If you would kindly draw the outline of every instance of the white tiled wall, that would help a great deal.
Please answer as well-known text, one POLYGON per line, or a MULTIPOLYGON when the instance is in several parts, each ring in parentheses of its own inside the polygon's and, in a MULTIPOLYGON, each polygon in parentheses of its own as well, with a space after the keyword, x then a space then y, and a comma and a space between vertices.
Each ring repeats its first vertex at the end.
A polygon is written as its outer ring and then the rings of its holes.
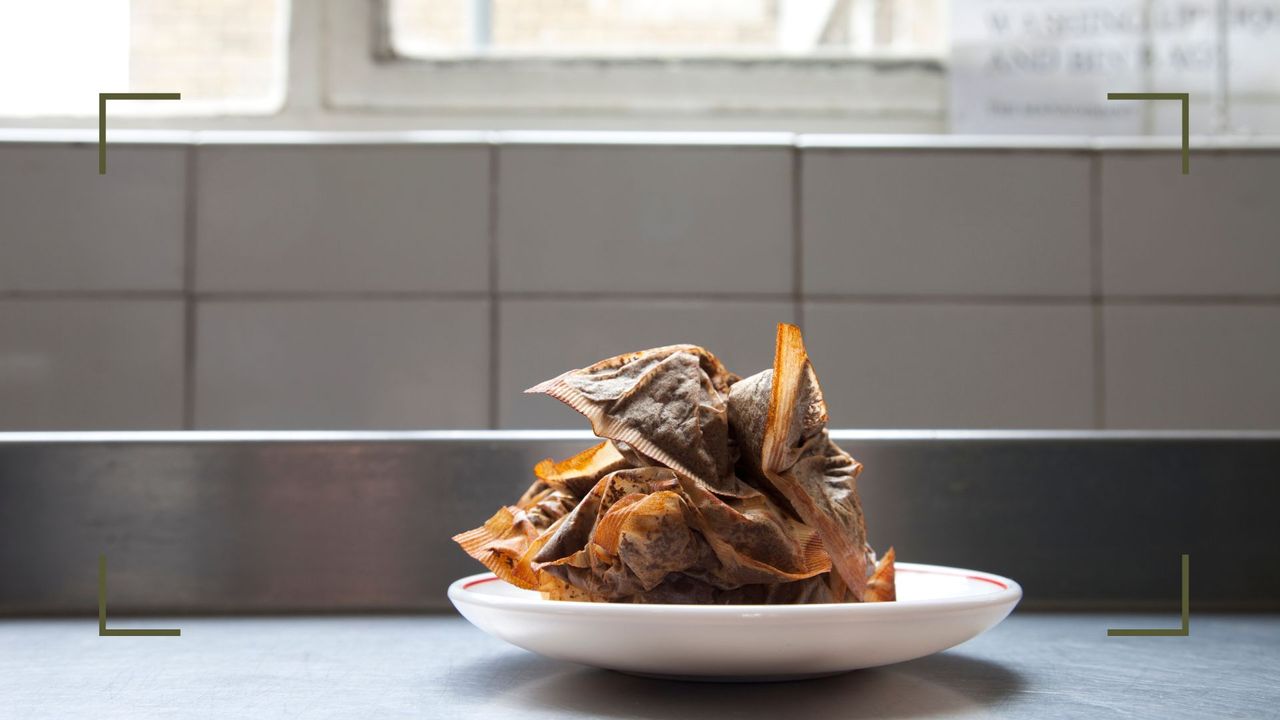
POLYGON ((1145 304, 1108 306, 1105 311, 1106 416, 1112 425, 1123 427, 1184 428, 1280 428, 1280 304, 1195 304, 1179 305, 1145 304))
POLYGON ((98 176, 93 145, 0 142, 0 429, 582 427, 580 420, 552 400, 520 393, 542 379, 620 352, 675 342, 703 343, 743 375, 769 366, 775 322, 801 321, 837 426, 855 427, 1280 428, 1280 216, 1280 151, 1238 150, 1193 153, 1191 175, 1181 176, 1176 153, 1080 148, 851 148, 778 145, 476 144, 472 143, 113 145, 108 175, 98 176))
POLYGON ((283 428, 314 427, 338 429, 439 427, 487 428, 490 397, 489 368, 488 300, 433 300, 355 299, 351 300, 202 301, 196 315, 195 426, 201 428, 283 428))
POLYGON ((653 293, 790 293, 793 288, 791 153, 787 148, 716 148, 632 146, 513 146, 500 151, 498 185, 498 288, 504 291, 579 291, 653 293))
POLYGON ((201 149, 197 162, 196 289, 203 291, 285 291, 310 292, 374 291, 487 291, 489 268, 489 150, 482 146, 212 146, 201 149))
POLYGON ((808 303, 805 308, 807 346, 828 401, 832 424, 841 427, 949 427, 972 428, 1045 427, 1092 427, 1094 419, 1094 371, 1092 353, 1092 309, 1087 304, 1053 305, 899 303, 854 303, 808 303))
POLYGON ((1190 175, 1167 172, 1171 164, 1180 162, 1174 153, 1115 153, 1101 159, 1102 244, 1104 289, 1109 295, 1230 296, 1280 295, 1280 156, 1274 154, 1219 153, 1193 157, 1190 175))
POLYGON ((852 295, 1088 295, 1090 290, 1089 158, 1083 153, 1031 153, 905 151, 807 151, 801 175, 805 293, 852 295))
POLYGON ((29 145, 0 143, 0 291, 178 290, 182 289, 185 169, 185 148, 124 146, 112 150, 110 175, 97 174, 97 147, 55 144, 29 145))
POLYGON ((182 302, 171 300, 113 299, 24 299, 0 298, 0 427, 7 429, 42 430, 146 429, 182 427, 183 420, 183 353, 182 302))

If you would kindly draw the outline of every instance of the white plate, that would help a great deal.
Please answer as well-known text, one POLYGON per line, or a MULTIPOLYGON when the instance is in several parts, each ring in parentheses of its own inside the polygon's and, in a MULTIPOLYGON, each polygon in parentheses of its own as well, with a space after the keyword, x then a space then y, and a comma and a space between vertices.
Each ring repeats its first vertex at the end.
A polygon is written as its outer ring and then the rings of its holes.
POLYGON ((971 570, 898 562, 896 568, 897 602, 858 604, 767 605, 714 606, 592 603, 544 600, 538 593, 516 588, 487 573, 462 578, 449 586, 448 597, 463 616, 488 634, 547 657, 637 674, 713 680, 773 680, 830 674, 905 661, 942 651, 981 634, 1005 618, 1023 595, 1019 584, 1005 577, 971 570))

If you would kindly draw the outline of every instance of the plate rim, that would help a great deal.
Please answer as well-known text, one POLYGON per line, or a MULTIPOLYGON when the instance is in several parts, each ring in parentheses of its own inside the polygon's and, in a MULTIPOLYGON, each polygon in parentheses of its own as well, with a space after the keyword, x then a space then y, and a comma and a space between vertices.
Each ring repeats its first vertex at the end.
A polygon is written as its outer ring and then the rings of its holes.
POLYGON ((969 611, 1017 603, 1023 594, 1020 584, 1010 578, 989 572, 931 564, 896 562, 895 569, 902 572, 954 576, 993 584, 1000 588, 992 592, 974 595, 874 603, 825 603, 782 605, 751 604, 731 605, 605 603, 601 602, 549 600, 492 595, 469 590, 476 584, 500 580, 492 571, 465 576, 452 582, 448 589, 448 597, 457 608, 460 603, 500 610, 537 614, 584 615, 605 618, 657 617, 667 615, 696 615, 700 620, 753 618, 768 618, 792 620, 813 619, 829 620, 832 614, 840 615, 842 620, 869 620, 899 613, 909 609, 929 610, 935 613, 969 611))

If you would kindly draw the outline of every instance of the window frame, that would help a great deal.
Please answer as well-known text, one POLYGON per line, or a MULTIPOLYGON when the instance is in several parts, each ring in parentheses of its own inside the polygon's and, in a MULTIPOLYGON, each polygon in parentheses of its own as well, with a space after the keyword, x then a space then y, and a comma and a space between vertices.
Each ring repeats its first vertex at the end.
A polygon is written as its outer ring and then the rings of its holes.
POLYGON ((389 0, 325 0, 325 105, 335 110, 422 114, 463 117, 504 117, 508 121, 526 119, 540 125, 549 120, 581 119, 592 127, 635 127, 638 121, 662 119, 678 123, 713 121, 721 129, 802 128, 813 125, 857 129, 869 122, 879 126, 936 127, 945 122, 946 77, 944 60, 937 55, 884 52, 855 56, 583 57, 484 55, 434 58, 408 57, 396 53, 391 42, 389 0))
MULTIPOLYGON (((920 134, 946 132, 947 72, 943 57, 885 52, 859 57, 726 57, 689 58, 567 57, 483 57, 423 59, 400 56, 391 49, 386 0, 287 0, 283 103, 273 99, 274 113, 256 105, 208 115, 176 103, 158 103, 138 114, 115 113, 110 122, 117 128, 207 130, 389 130, 422 129, 624 131, 762 131, 920 134)), ((33 117, 1 116, 0 128, 75 128, 92 126, 97 119, 89 114, 33 117)))

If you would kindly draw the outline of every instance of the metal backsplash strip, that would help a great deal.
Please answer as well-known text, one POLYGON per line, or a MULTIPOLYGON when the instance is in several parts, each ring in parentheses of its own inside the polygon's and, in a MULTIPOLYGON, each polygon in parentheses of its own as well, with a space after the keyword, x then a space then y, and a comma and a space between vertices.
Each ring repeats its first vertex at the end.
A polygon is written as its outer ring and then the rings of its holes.
MULTIPOLYGON (((426 432, 422 433, 198 433, 0 434, 0 614, 96 613, 97 556, 110 558, 109 613, 407 611, 447 609, 444 588, 453 578, 482 570, 448 540, 455 532, 475 526, 527 486, 536 460, 569 455, 592 442, 584 432, 426 432)), ((1192 556, 1192 609, 1280 609, 1280 522, 1280 433, 948 432, 840 432, 837 438, 867 466, 860 483, 872 540, 880 551, 894 544, 901 560, 977 568, 1011 576, 1024 584, 1026 608, 1092 607, 1114 609, 1178 608, 1181 553, 1192 556)))

